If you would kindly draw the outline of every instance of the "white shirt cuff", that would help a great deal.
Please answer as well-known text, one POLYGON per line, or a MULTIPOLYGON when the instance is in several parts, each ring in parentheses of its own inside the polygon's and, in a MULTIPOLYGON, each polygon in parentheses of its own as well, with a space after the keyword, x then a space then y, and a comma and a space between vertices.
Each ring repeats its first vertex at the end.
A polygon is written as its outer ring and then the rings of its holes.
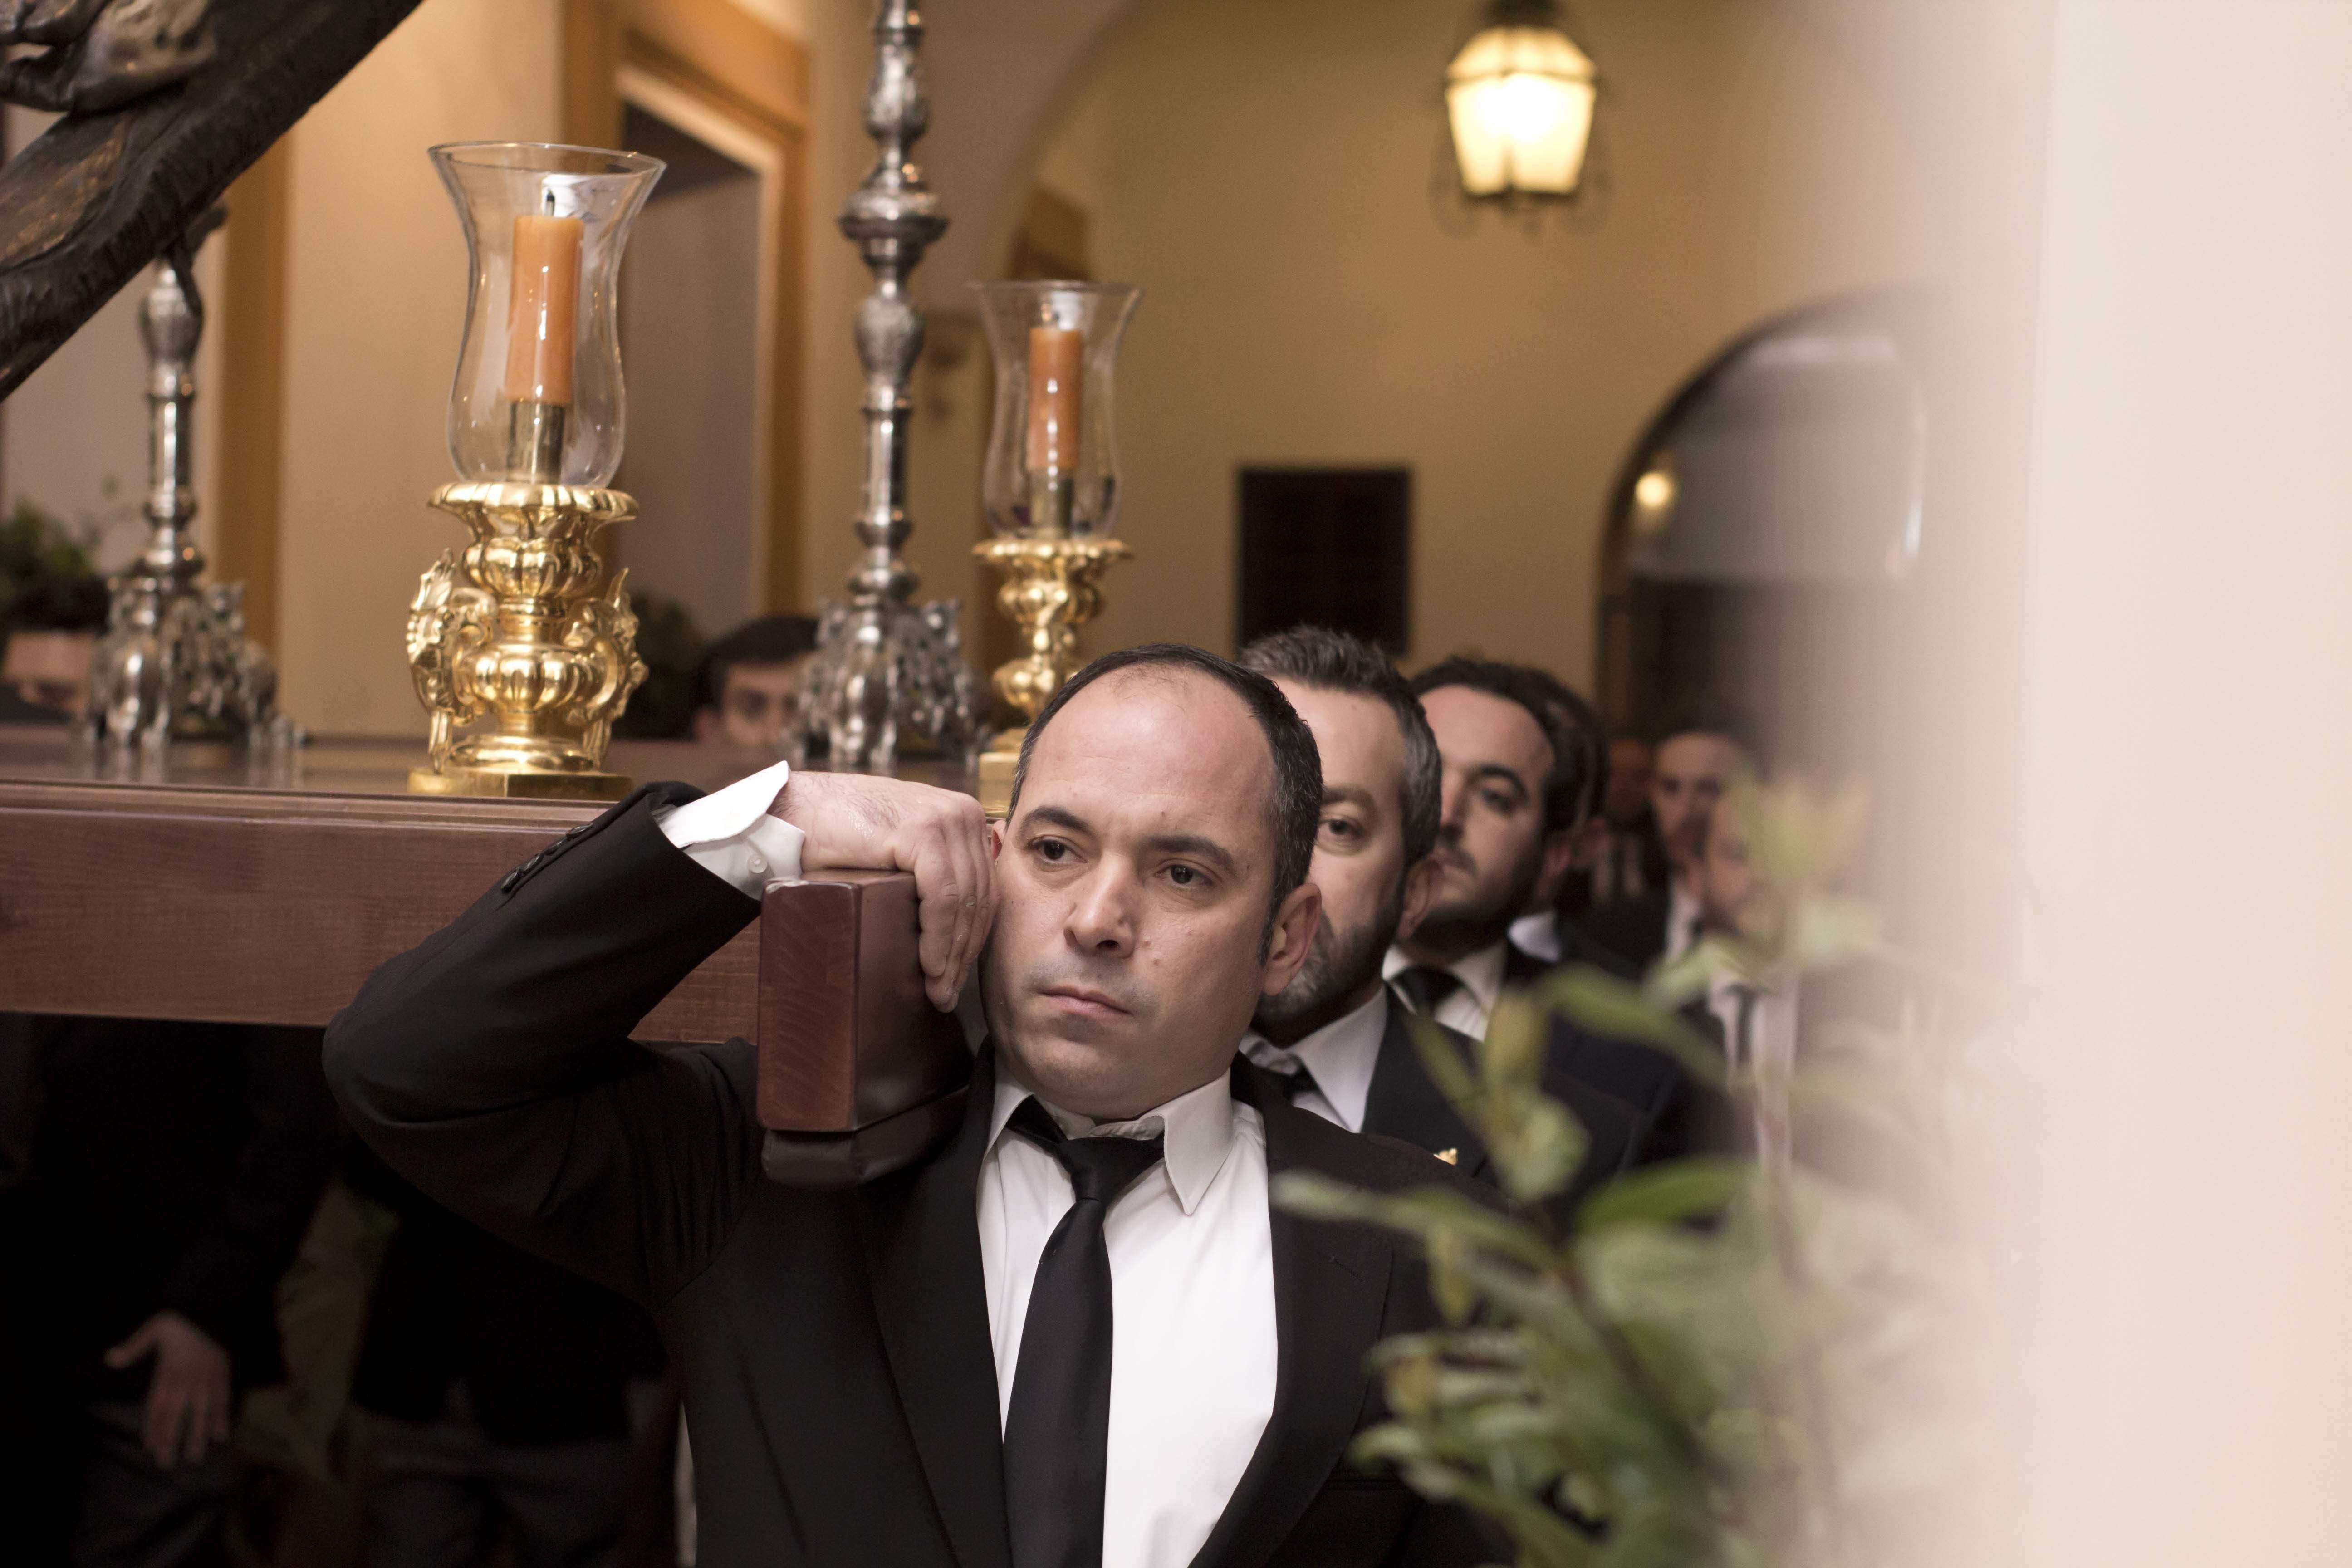
POLYGON ((779 763, 693 802, 656 811, 655 819, 664 835, 699 866, 751 898, 761 899, 770 882, 800 879, 804 834, 798 828, 767 813, 790 779, 790 763, 779 763))

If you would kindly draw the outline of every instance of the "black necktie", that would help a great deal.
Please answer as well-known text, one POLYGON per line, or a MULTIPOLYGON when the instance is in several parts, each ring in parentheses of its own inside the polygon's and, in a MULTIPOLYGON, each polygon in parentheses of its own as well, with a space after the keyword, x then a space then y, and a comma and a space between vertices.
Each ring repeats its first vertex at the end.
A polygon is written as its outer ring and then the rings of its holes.
POLYGON ((1465 985, 1462 980, 1449 970, 1425 965, 1414 965, 1402 970, 1391 981, 1412 1011, 1423 1016, 1433 1016, 1434 1009, 1465 985))
POLYGON ((1287 1067, 1277 1067, 1272 1069, 1278 1078, 1281 1089, 1287 1100, 1295 1104, 1308 1092, 1319 1092, 1319 1086, 1303 1062, 1295 1062, 1287 1067))
POLYGON ((1760 996, 1759 989, 1752 984, 1736 984, 1729 987, 1735 1001, 1735 1016, 1727 1056, 1734 1066, 1753 1066, 1753 1026, 1756 1008, 1760 996))
POLYGON ((1163 1141, 1109 1137, 1067 1139, 1038 1101, 1029 1098, 1016 1110, 1008 1126, 1052 1153, 1070 1176, 1076 1199, 1045 1244, 1034 1278, 1003 1440, 1006 1493, 1014 1568, 1100 1568, 1113 1352, 1112 1278, 1103 1228, 1107 1210, 1118 1194, 1161 1159, 1163 1141))

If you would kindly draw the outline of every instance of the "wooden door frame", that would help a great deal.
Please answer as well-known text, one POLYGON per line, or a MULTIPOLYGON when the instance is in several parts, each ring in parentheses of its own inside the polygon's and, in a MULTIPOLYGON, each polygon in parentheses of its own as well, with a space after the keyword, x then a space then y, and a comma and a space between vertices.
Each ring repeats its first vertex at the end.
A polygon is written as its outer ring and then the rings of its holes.
POLYGON ((764 496, 764 611, 802 610, 800 483, 802 469, 803 251, 807 195, 808 58, 804 47, 759 22, 728 0, 564 0, 562 36, 562 134, 567 142, 595 146, 619 145, 627 79, 654 82, 772 149, 782 199, 763 205, 763 248, 773 260, 761 292, 768 298, 765 455, 757 489, 764 496))

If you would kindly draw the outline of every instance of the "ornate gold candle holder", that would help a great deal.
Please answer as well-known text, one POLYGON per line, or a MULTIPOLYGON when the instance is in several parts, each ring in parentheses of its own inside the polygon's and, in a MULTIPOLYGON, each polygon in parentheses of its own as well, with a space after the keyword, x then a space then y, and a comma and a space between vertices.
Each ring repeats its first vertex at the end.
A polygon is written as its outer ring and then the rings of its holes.
POLYGON ((979 758, 978 794, 986 814, 1000 818, 1009 814, 1013 781, 1027 725, 1078 665, 1076 628, 1100 610, 1099 575, 1114 563, 1130 557, 1129 547, 1115 539, 1009 536, 989 540, 974 547, 974 554, 1007 577, 998 595, 998 605, 1018 627, 1028 653, 1000 667, 992 677, 995 691, 1024 715, 1024 724, 999 734, 979 758))
POLYGON ((412 771, 409 788, 420 793, 588 799, 617 799, 632 787, 627 777, 602 770, 612 725, 647 671, 634 652, 636 620, 627 605, 625 570, 607 587, 595 538, 604 527, 635 515, 630 496, 604 489, 477 481, 444 486, 431 503, 463 519, 474 537, 469 546, 447 552, 423 575, 409 615, 407 648, 416 691, 430 715, 429 767, 412 771), (460 736, 457 731, 487 717, 488 728, 460 736))
POLYGON ((596 541, 604 527, 636 515, 632 498, 604 487, 619 468, 625 425, 617 324, 617 271, 628 231, 664 165, 641 154, 538 143, 458 143, 430 150, 464 226, 472 283, 447 418, 448 449, 461 481, 440 489, 430 503, 462 519, 474 537, 424 574, 409 616, 407 649, 416 690, 429 715, 429 767, 411 771, 409 787, 418 793, 595 799, 625 795, 632 781, 602 769, 612 726, 644 678, 622 572, 609 581, 596 541))

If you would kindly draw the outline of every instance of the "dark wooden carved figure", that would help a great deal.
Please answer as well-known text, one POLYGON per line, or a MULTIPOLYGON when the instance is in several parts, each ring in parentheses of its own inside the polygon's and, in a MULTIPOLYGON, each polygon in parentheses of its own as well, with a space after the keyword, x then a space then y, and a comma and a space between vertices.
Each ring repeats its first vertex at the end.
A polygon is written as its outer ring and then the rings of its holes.
POLYGON ((0 100, 65 114, 0 171, 0 398, 7 395, 85 321, 217 202, 229 184, 414 9, 419 0, 0 0, 0 45, 43 47, 41 52, 0 64, 0 100))

